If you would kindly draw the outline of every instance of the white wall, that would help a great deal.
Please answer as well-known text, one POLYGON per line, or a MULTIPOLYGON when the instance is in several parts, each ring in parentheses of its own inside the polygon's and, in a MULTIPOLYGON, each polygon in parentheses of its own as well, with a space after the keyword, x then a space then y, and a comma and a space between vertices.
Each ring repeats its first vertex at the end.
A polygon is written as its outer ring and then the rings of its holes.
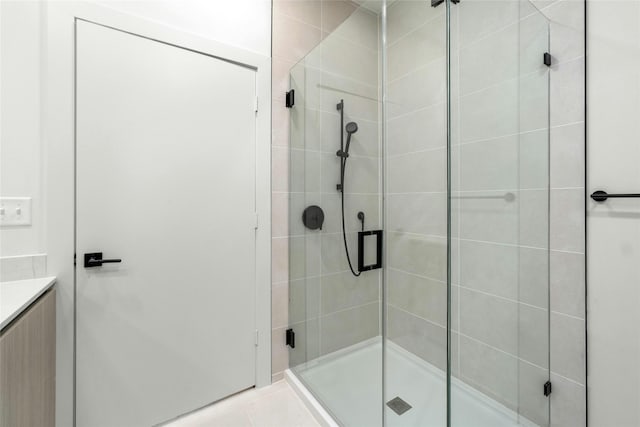
MULTIPOLYGON (((587 204, 588 248, 588 333, 589 423, 593 427, 610 426, 640 426, 640 199, 620 199, 597 203, 589 199, 587 204)), ((610 193, 640 193, 640 67, 640 1, 617 1, 589 0, 587 30, 588 150, 587 177, 588 195, 597 190, 604 190, 610 193)))
MULTIPOLYGON (((45 249, 43 170, 41 134, 41 97, 43 24, 45 17, 45 9, 40 1, 23 1, 1 0, 0 8, 0 197, 32 197, 32 225, 23 227, 5 227, 0 230, 0 256, 10 256, 40 253, 45 249)), ((103 0, 98 2, 110 8, 152 20, 211 39, 269 56, 271 51, 271 1, 265 0, 114 1, 103 0)))
POLYGON ((41 189, 42 167, 40 100, 41 100, 41 26, 42 10, 40 1, 1 1, 0 6, 0 197, 32 197, 32 226, 8 227, 0 229, 0 256, 10 256, 31 254, 41 252, 44 246, 43 205, 41 189))
POLYGON ((271 48, 271 2, 267 0, 207 0, 133 1, 99 0, 98 3, 120 11, 152 20, 214 40, 256 52, 266 56, 270 56, 271 48))

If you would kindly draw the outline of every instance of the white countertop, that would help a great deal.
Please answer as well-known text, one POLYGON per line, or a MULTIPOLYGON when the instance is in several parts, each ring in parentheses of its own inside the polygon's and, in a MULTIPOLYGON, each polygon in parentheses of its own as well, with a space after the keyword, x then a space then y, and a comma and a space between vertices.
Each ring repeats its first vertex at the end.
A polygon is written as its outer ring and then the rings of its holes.
POLYGON ((41 295, 55 283, 56 277, 47 277, 43 278, 14 281, 0 282, 0 331, 14 319, 41 295))

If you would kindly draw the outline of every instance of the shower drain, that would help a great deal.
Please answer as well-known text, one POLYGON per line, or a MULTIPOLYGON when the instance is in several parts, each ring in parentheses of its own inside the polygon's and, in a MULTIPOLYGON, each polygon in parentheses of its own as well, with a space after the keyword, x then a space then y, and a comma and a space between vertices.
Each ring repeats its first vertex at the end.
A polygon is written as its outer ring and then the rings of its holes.
POLYGON ((386 403, 386 405, 399 415, 401 415, 408 411, 408 410, 412 408, 413 407, 399 397, 396 397, 386 403))

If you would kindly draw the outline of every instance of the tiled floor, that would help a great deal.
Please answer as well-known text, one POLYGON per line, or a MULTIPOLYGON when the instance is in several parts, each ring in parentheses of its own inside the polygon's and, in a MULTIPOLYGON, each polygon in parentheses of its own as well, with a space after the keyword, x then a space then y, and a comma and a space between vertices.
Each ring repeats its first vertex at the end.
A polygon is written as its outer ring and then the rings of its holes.
POLYGON ((281 380, 267 387, 259 389, 252 389, 241 393, 179 419, 166 426, 172 427, 305 427, 319 427, 318 423, 292 389, 285 381, 281 380))

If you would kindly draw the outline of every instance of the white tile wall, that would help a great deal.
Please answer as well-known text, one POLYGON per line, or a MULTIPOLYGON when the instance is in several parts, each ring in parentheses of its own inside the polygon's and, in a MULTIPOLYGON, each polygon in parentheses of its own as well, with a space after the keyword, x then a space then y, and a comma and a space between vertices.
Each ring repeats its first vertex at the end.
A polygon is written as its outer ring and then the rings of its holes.
POLYGON ((46 258, 46 254, 37 254, 35 255, 16 256, 4 257, 0 257, 0 281, 7 281, 22 280, 45 277, 47 275, 46 258))

